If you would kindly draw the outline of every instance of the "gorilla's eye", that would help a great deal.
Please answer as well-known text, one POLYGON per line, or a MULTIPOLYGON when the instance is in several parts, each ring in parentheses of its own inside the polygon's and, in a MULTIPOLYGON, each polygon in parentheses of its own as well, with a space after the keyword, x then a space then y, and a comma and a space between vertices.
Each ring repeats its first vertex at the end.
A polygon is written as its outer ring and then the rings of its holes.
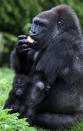
POLYGON ((35 24, 41 26, 45 26, 45 24, 43 22, 39 21, 34 21, 35 24))
POLYGON ((39 25, 39 21, 35 20, 37 21, 34 21, 34 24, 39 25))
POLYGON ((40 22, 39 25, 41 26, 45 26, 45 24, 40 22))

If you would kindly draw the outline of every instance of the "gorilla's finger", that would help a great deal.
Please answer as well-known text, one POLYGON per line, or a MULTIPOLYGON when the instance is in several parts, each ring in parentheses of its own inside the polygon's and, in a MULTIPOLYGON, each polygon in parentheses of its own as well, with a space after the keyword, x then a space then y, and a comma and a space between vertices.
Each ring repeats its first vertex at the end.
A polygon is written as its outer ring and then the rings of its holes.
POLYGON ((22 45, 16 46, 17 51, 21 53, 21 52, 25 52, 29 50, 28 45, 24 44, 22 45))
POLYGON ((18 45, 27 44, 28 44, 27 40, 23 39, 22 40, 18 40, 16 44, 16 45, 20 46, 18 45))
POLYGON ((23 39, 27 39, 27 36, 25 35, 19 35, 18 38, 19 40, 23 39))
POLYGON ((19 50, 19 53, 24 53, 28 52, 28 48, 23 49, 19 50))
POLYGON ((28 45, 27 44, 23 44, 22 47, 23 48, 28 48, 28 45))

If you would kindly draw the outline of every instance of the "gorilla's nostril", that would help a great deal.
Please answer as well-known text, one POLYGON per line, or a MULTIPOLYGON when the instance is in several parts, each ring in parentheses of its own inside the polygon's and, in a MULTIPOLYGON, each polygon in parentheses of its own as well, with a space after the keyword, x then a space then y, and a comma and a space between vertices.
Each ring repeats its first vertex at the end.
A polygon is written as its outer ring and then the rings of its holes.
POLYGON ((37 33, 34 31, 29 31, 29 36, 32 37, 37 33))
POLYGON ((32 33, 37 33, 33 30, 31 30, 32 33))

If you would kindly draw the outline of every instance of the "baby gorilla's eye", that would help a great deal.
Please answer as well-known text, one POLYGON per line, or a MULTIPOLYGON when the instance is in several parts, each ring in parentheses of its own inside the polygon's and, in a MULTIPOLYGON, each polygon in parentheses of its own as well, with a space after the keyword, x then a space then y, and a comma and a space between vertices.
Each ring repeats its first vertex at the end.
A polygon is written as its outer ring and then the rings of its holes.
POLYGON ((41 90, 45 89, 44 88, 44 83, 40 81, 38 81, 35 85, 41 90))

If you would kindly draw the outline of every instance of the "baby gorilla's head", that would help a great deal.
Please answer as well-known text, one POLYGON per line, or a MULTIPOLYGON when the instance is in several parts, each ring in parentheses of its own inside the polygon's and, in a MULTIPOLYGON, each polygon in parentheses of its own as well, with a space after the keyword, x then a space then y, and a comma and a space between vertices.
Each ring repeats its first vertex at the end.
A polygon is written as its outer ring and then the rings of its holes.
POLYGON ((13 81, 13 90, 14 92, 17 97, 21 97, 25 95, 23 94, 26 94, 27 86, 27 80, 28 80, 27 76, 23 75, 16 75, 13 81))

